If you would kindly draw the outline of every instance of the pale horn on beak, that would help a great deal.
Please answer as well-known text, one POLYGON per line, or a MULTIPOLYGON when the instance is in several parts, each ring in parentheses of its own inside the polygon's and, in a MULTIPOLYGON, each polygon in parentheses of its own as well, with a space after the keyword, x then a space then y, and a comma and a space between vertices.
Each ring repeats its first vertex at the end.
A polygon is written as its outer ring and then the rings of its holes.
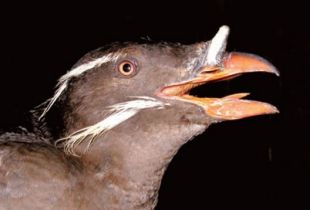
POLYGON ((226 49, 227 41, 229 33, 229 27, 225 25, 221 27, 217 33, 211 41, 207 51, 205 64, 209 66, 214 66, 218 65, 221 61, 224 53, 226 49))

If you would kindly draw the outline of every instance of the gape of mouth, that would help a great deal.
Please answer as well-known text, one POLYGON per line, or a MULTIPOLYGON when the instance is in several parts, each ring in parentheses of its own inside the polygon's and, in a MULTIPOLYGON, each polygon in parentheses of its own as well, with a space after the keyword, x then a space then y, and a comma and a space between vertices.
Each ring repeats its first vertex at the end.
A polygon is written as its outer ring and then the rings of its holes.
MULTIPOLYGON (((159 96, 167 99, 181 101, 194 104, 202 107, 206 114, 210 116, 218 121, 225 120, 235 120, 258 115, 279 113, 277 108, 267 103, 256 101, 244 99, 250 93, 237 93, 233 94, 220 98, 202 97, 198 97, 190 95, 195 89, 200 87, 204 88, 208 81, 202 81, 195 79, 193 80, 167 86, 162 88, 160 92, 159 96)), ((212 80, 212 82, 216 82, 226 80, 232 76, 224 77, 219 80, 212 80)))
POLYGON ((256 77, 254 76, 250 77, 250 81, 244 81, 249 77, 244 77, 241 75, 237 75, 239 76, 233 76, 223 79, 206 83, 203 83, 199 85, 193 87, 187 91, 184 95, 190 95, 194 97, 201 98, 219 98, 224 97, 228 95, 234 94, 237 92, 245 92, 250 94, 252 92, 256 93, 255 86, 254 87, 252 86, 248 87, 247 85, 252 83, 255 79, 256 77), (240 78, 235 80, 235 78, 240 76, 240 78))
MULTIPOLYGON (((234 75, 221 78, 222 79, 215 80, 209 81, 211 82, 201 80, 201 78, 196 78, 192 80, 186 81, 179 83, 169 85, 162 88, 158 94, 160 97, 173 99, 174 98, 180 98, 190 96, 190 97, 201 98, 208 98, 206 97, 202 97, 206 94, 201 93, 208 88, 209 83, 219 83, 225 81, 230 80, 237 77, 241 75, 242 74, 237 74, 239 75, 234 75)), ((250 94, 248 93, 241 93, 243 94, 242 98, 250 94)), ((235 95, 237 94, 232 94, 235 95)))

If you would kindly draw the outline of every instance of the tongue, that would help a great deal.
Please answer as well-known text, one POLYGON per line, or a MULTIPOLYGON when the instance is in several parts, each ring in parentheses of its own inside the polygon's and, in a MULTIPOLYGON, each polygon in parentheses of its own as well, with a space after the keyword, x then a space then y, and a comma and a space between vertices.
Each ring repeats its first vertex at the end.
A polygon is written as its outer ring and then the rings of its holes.
POLYGON ((226 99, 240 99, 245 97, 249 95, 251 93, 236 93, 238 94, 234 94, 223 97, 226 99))

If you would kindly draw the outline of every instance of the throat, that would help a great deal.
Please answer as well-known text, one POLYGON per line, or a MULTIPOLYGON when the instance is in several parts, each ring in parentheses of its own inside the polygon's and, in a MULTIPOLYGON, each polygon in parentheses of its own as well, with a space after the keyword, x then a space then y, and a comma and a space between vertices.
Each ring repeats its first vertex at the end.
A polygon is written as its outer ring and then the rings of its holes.
MULTIPOLYGON (((145 130, 139 129, 134 132, 129 136, 126 134, 128 124, 122 124, 96 141, 90 150, 82 158, 85 162, 86 167, 92 167, 89 180, 96 180, 90 191, 95 193, 88 193, 90 196, 94 194, 99 195, 98 202, 102 202, 103 205, 108 207, 105 209, 147 210, 154 209, 157 202, 158 194, 162 178, 167 167, 176 153, 183 144, 192 137, 193 128, 184 125, 184 128, 180 125, 184 130, 190 130, 192 132, 180 134, 179 130, 167 127, 162 129, 161 135, 157 132, 155 132, 154 127, 150 126, 145 130), (170 135, 168 137, 168 130, 170 135)), ((202 131, 203 127, 196 126, 196 133, 202 131)))

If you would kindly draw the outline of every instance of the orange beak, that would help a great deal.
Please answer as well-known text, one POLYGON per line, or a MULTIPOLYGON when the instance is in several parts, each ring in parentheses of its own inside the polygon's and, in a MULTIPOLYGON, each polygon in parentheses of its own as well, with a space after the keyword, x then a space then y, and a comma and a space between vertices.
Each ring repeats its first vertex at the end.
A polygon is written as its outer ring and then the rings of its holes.
POLYGON ((242 99, 249 94, 247 93, 239 93, 220 98, 199 98, 187 94, 192 88, 211 82, 226 80, 240 75, 245 73, 256 72, 263 72, 276 74, 278 76, 279 74, 275 67, 267 61, 260 57, 251 54, 231 52, 224 58, 221 66, 206 66, 202 68, 194 79, 180 83, 167 86, 161 89, 159 96, 166 98, 184 101, 195 104, 203 108, 207 115, 219 120, 235 120, 258 115, 278 113, 278 109, 270 104, 261 102, 242 99))

